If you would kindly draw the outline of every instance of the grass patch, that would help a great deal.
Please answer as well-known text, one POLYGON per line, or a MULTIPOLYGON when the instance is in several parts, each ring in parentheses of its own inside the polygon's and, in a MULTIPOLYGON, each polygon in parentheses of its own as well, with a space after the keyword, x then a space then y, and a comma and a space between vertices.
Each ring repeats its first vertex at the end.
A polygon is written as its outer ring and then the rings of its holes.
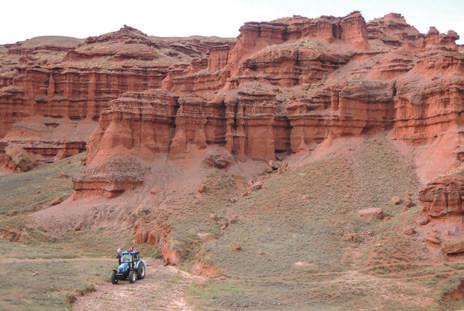
POLYGON ((0 215, 13 216, 21 213, 34 211, 47 206, 54 200, 61 197, 65 197, 71 194, 72 190, 72 177, 79 173, 82 166, 81 161, 86 155, 82 153, 56 162, 51 164, 44 164, 30 171, 26 172, 8 175, 0 177, 0 208, 0 215))
POLYGON ((10 175, 0 176, 0 229, 5 230, 13 229, 21 232, 21 242, 11 242, 0 239, 0 279, 0 310, 48 310, 69 310, 76 297, 95 291, 95 284, 108 280, 116 261, 113 257, 116 247, 128 245, 131 237, 126 231, 110 232, 103 230, 80 232, 70 231, 59 240, 50 237, 44 232, 33 226, 29 214, 49 205, 54 199, 70 195, 72 191, 72 178, 82 169, 81 161, 85 155, 80 154, 51 164, 46 164, 27 172, 10 175))
POLYGON ((111 263, 108 261, 94 260, 77 261, 55 260, 49 261, 6 263, 0 264, 0 276, 5 282, 0 282, 0 310, 65 310, 70 309, 70 297, 77 295, 81 295, 95 289, 94 283, 101 282, 108 278, 108 272, 111 268, 111 263))
POLYGON ((332 155, 280 175, 275 175, 265 181, 262 189, 240 199, 234 204, 220 203, 218 194, 216 211, 239 215, 238 222, 229 226, 218 239, 201 244, 202 252, 208 255, 209 261, 229 278, 225 281, 215 281, 204 286, 195 286, 188 291, 188 295, 200 310, 228 310, 249 308, 255 310, 333 310, 348 309, 418 310, 439 308, 440 291, 428 282, 436 277, 441 287, 449 277, 450 268, 426 266, 427 252, 422 243, 403 233, 404 228, 413 224, 418 212, 418 206, 403 213, 401 206, 393 205, 390 198, 409 192, 415 202, 418 185, 413 166, 382 135, 369 137, 348 156, 332 155), (382 208, 390 219, 366 221, 359 219, 358 211, 367 208, 382 208), (353 240, 343 239, 346 234, 351 234, 357 238, 353 240), (232 249, 237 243, 241 246, 240 252, 232 249))

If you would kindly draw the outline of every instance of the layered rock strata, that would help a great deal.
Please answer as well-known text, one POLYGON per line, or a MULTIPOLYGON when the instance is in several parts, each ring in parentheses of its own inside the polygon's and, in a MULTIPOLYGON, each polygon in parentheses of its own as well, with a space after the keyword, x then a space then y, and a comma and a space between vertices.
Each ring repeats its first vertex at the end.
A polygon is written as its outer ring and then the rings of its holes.
POLYGON ((1 47, 0 55, 0 136, 6 144, 18 144, 48 158, 52 155, 60 154, 64 156, 85 150, 89 130, 81 130, 85 133, 75 141, 55 137, 44 131, 34 131, 32 139, 30 132, 19 136, 10 134, 17 123, 27 119, 28 126, 38 127, 42 126, 51 127, 57 123, 85 120, 91 132, 96 126, 102 110, 108 107, 110 102, 126 92, 158 88, 166 77, 170 67, 176 64, 191 64, 195 58, 204 58, 210 49, 227 44, 228 40, 224 39, 196 37, 172 39, 151 37, 131 27, 125 26, 118 31, 84 40, 61 37, 41 37, 1 47))
MULTIPOLYGON (((433 26, 426 35, 409 26, 401 15, 393 13, 367 23, 358 11, 343 17, 324 16, 314 19, 297 16, 266 22, 250 22, 242 26, 237 40, 213 38, 154 38, 127 26, 116 32, 81 40, 66 38, 45 38, 4 46, 0 50, 0 116, 4 122, 0 126, 0 133, 5 144, 16 144, 45 158, 54 159, 87 149, 89 170, 104 164, 106 160, 121 153, 146 161, 163 154, 175 159, 188 157, 189 152, 212 145, 222 146, 239 159, 272 160, 278 155, 310 150, 328 138, 363 135, 383 131, 391 131, 393 138, 415 145, 431 143, 446 134, 460 137, 464 79, 463 55, 455 42, 459 37, 453 30, 441 35, 433 26), (86 128, 94 130, 93 134, 74 135, 72 140, 52 134, 62 129, 78 129, 71 122, 86 123, 86 128), (28 126, 22 126, 21 120, 28 120, 28 126), (28 128, 35 122, 42 125, 28 128)), ((86 189, 85 180, 93 175, 88 172, 75 189, 86 189)))

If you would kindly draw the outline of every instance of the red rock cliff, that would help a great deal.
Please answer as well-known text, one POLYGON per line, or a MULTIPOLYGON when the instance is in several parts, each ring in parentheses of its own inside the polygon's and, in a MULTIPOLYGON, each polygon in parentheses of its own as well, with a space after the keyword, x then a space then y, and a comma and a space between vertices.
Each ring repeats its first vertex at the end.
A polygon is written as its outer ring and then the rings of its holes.
POLYGON ((75 152, 83 151, 90 132, 94 130, 102 110, 108 107, 110 101, 129 91, 140 91, 162 87, 161 83, 168 73, 168 68, 175 64, 190 64, 194 58, 206 57, 206 53, 215 46, 223 46, 228 40, 197 37, 172 39, 151 37, 131 27, 125 26, 118 31, 84 40, 56 37, 40 37, 10 45, 3 46, 0 52, 0 118, 3 122, 0 126, 0 135, 7 144, 18 144, 49 159, 59 155, 69 142, 77 143, 81 146, 75 152), (68 135, 59 135, 60 132, 72 132, 71 141, 67 139, 68 135), (84 128, 78 124, 85 124, 84 128))
MULTIPOLYGON (((123 151, 132 157, 147 160, 165 154, 174 159, 188 157, 189 152, 212 145, 222 146, 239 159, 272 160, 278 155, 310 150, 329 137, 356 136, 389 130, 394 138, 413 144, 429 144, 445 135, 461 136, 464 76, 463 55, 456 43, 458 36, 453 30, 441 35, 434 27, 426 34, 421 34, 400 15, 393 13, 366 23, 358 11, 344 17, 325 16, 314 19, 297 16, 266 22, 250 22, 242 26, 237 40, 198 37, 173 39, 150 37, 133 28, 125 27, 118 31, 85 40, 66 39, 42 40, 3 46, 0 50, 1 73, 0 86, 0 134, 5 144, 20 144, 32 151, 48 158, 75 153, 87 148, 89 152, 87 162, 90 168, 104 165, 106 159, 123 151), (88 146, 84 145, 93 130, 88 146), (59 153, 67 145, 69 150, 59 153)), ((79 189, 84 189, 85 178, 81 178, 79 189)))
MULTIPOLYGON (((287 153, 305 150, 329 137, 351 136, 392 129, 395 137, 417 143, 424 142, 437 136, 437 126, 442 132, 458 121, 461 107, 460 89, 461 57, 454 42, 457 37, 451 32, 431 42, 430 35, 421 34, 398 14, 390 14, 366 24, 358 11, 342 18, 328 17, 313 19, 296 16, 263 23, 246 23, 241 29, 236 43, 213 47, 205 58, 197 58, 188 66, 171 66, 159 90, 149 92, 171 95, 175 111, 169 131, 164 130, 165 143, 162 149, 174 157, 185 156, 190 145, 202 148, 209 144, 221 144, 240 158, 274 159, 276 153, 287 153), (437 91, 442 98, 436 98, 437 91), (448 102, 445 109, 443 101, 448 102)), ((120 106, 122 101, 115 101, 114 106, 120 106)), ((99 123, 108 123, 103 117, 99 123)))

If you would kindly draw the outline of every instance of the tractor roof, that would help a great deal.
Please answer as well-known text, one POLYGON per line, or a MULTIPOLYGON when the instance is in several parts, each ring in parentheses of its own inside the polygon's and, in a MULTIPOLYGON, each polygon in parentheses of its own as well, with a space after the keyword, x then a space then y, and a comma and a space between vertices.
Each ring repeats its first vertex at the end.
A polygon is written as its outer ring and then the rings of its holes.
POLYGON ((121 253, 123 254, 128 254, 135 255, 140 253, 138 252, 140 251, 136 250, 129 251, 126 250, 121 253))

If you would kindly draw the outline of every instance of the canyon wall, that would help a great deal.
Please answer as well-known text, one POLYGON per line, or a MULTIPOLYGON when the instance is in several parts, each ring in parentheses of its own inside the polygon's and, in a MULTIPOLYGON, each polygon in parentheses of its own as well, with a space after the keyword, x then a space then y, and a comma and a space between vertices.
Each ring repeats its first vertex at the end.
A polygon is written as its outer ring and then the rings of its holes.
MULTIPOLYGON (((462 99, 462 54, 455 43, 457 36, 453 31, 441 35, 432 28, 428 34, 422 34, 407 23, 401 15, 393 13, 367 23, 357 11, 343 18, 327 17, 312 19, 299 16, 261 23, 251 22, 242 26, 236 42, 213 47, 205 57, 196 59, 187 66, 171 66, 159 89, 139 94, 140 104, 148 111, 160 109, 158 99, 150 103, 149 98, 168 96, 166 118, 170 120, 160 122, 167 129, 157 130, 156 120, 150 128, 157 132, 146 135, 147 144, 162 140, 162 146, 147 149, 153 153, 166 152, 173 158, 184 156, 191 145, 202 148, 209 144, 220 144, 241 159, 271 160, 279 153, 291 153, 305 150, 329 137, 355 136, 380 131, 391 130, 395 138, 413 143, 426 143, 459 123, 462 99), (154 137, 162 134, 164 139, 154 137)), ((113 102, 107 113, 113 114, 129 104, 122 98, 113 102)), ((106 116, 100 120, 99 133, 103 133, 107 127, 117 136, 106 116)), ((137 128, 137 121, 124 128, 137 128)), ((102 145, 98 139, 93 139, 95 146, 102 145)), ((116 124, 125 116, 114 118, 116 124)), ((134 130, 131 135, 139 136, 138 130, 134 130)), ((128 113, 128 120, 134 117, 128 113)), ((139 141, 136 146, 145 144, 139 141)))
POLYGON ((188 158, 189 152, 212 145, 221 146, 238 159, 273 160, 284 155, 313 149, 327 138, 355 136, 387 131, 396 139, 414 145, 428 144, 445 135, 456 135, 458 144, 449 148, 460 148, 464 85, 463 53, 455 41, 460 37, 453 31, 441 34, 433 26, 426 35, 409 26, 400 14, 394 13, 366 22, 358 11, 343 17, 324 16, 314 19, 296 16, 265 22, 249 22, 242 26, 237 39, 195 37, 185 38, 163 38, 151 37, 126 25, 118 31, 83 40, 59 37, 42 37, 0 47, 0 117, 1 155, 7 145, 16 145, 49 161, 87 150, 87 164, 90 170, 76 184, 76 189, 86 189, 86 178, 92 181, 89 189, 99 188, 90 173, 104 167, 107 160, 122 155, 147 162, 164 154, 173 159, 188 158))
POLYGON ((125 26, 118 31, 84 40, 61 37, 41 37, 3 46, 0 52, 0 117, 3 122, 0 125, 0 137, 6 144, 15 144, 41 156, 46 160, 51 160, 85 150, 90 133, 96 128, 101 112, 108 107, 110 102, 126 92, 160 88, 171 66, 183 64, 187 66, 198 58, 204 57, 210 49, 226 44, 231 40, 223 39, 197 37, 172 39, 151 37, 133 28, 125 26), (75 151, 69 152, 70 145, 76 145, 75 151))

